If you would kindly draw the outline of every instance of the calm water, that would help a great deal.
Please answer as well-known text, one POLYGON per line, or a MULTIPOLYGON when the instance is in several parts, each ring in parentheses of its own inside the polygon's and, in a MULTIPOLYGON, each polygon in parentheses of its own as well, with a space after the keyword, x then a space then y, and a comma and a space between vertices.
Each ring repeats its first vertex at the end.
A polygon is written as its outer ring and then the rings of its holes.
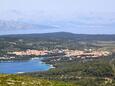
POLYGON ((36 59, 32 59, 28 61, 24 62, 4 62, 0 63, 0 73, 5 73, 12 74, 22 72, 30 72, 39 71, 43 71, 47 70, 51 68, 51 65, 46 64, 42 62, 39 58, 34 58, 36 59))

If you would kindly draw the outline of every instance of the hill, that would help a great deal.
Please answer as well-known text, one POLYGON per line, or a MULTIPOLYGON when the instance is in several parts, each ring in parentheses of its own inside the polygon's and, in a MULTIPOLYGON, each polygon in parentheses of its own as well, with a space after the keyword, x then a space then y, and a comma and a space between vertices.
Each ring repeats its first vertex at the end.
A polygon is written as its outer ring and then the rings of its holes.
POLYGON ((55 38, 58 39, 70 39, 73 40, 71 39, 79 41, 84 41, 91 40, 89 41, 96 40, 107 41, 114 40, 115 42, 115 35, 113 34, 77 34, 66 32, 55 32, 53 33, 49 33, 35 34, 22 34, 10 35, 6 35, 0 36, 0 37, 11 38, 42 38, 55 39, 55 38))
POLYGON ((64 32, 54 32, 56 33, 52 33, 36 34, 24 34, 10 35, 6 35, 0 36, 0 49, 3 50, 18 50, 35 49, 50 49, 48 50, 55 49, 76 49, 93 48, 99 48, 106 47, 113 48, 115 43, 115 35, 99 35, 83 34, 76 34, 64 32), (108 42, 109 40, 109 44, 108 42))

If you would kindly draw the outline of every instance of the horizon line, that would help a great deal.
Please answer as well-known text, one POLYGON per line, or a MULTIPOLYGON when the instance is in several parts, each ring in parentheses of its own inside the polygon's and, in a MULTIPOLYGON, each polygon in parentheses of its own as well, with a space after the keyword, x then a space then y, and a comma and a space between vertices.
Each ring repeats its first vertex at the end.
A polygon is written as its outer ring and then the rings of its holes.
POLYGON ((45 34, 60 33, 65 33, 77 35, 115 35, 115 34, 107 33, 104 34, 98 33, 99 34, 95 33, 88 33, 90 34, 86 33, 77 33, 64 31, 57 31, 55 32, 50 32, 38 33, 14 33, 4 34, 0 34, 0 36, 4 36, 17 35, 33 35, 42 34, 40 35, 45 34))

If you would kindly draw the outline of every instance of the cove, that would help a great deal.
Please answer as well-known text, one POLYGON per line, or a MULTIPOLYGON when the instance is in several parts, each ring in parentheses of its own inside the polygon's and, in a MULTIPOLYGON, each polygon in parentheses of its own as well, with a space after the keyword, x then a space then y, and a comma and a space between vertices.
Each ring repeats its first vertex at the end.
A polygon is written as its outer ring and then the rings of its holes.
POLYGON ((38 58, 34 58, 30 60, 26 61, 18 62, 13 61, 15 62, 1 62, 0 65, 0 73, 13 74, 20 73, 31 72, 44 71, 49 70, 52 66, 48 64, 43 63, 39 57, 38 58))

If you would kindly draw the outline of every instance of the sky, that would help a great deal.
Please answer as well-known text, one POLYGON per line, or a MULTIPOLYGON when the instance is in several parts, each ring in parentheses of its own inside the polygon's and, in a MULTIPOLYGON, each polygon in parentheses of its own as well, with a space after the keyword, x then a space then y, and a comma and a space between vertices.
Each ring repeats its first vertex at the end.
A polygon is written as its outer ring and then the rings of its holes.
POLYGON ((12 21, 31 24, 41 25, 54 26, 54 28, 37 28, 39 29, 33 28, 29 28, 25 30, 24 28, 18 29, 17 28, 5 29, 1 27, 0 28, 0 34, 4 34, 29 33, 38 33, 57 32, 63 31, 67 32, 87 34, 115 34, 115 0, 0 0, 0 20, 5 22, 9 21, 13 22, 12 21))

